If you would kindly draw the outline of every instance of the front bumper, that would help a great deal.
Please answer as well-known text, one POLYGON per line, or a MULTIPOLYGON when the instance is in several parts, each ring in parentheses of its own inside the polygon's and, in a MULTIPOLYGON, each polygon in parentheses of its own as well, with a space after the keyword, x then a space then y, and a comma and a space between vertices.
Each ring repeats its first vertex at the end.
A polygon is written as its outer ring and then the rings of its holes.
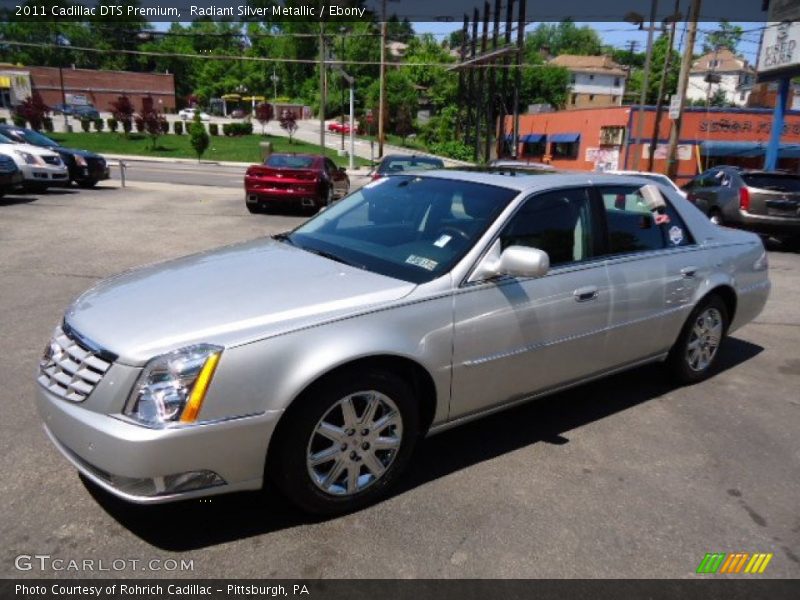
POLYGON ((59 398, 38 385, 37 404, 47 434, 62 454, 86 477, 107 491, 127 501, 144 504, 159 503, 243 490, 261 488, 268 444, 281 412, 273 411, 252 416, 173 429, 152 429, 88 409, 79 404, 59 398), (140 483, 149 480, 159 482, 190 472, 208 472, 216 474, 222 479, 207 487, 185 491, 172 492, 140 483))
POLYGON ((24 178, 23 185, 41 185, 45 186, 66 185, 69 183, 69 174, 66 166, 59 167, 51 166, 29 165, 19 166, 24 178))
POLYGON ((76 165, 70 169, 69 175, 71 180, 78 182, 86 182, 90 181, 94 182, 110 179, 110 169, 107 164, 102 166, 98 164, 90 164, 86 167, 80 167, 76 165))

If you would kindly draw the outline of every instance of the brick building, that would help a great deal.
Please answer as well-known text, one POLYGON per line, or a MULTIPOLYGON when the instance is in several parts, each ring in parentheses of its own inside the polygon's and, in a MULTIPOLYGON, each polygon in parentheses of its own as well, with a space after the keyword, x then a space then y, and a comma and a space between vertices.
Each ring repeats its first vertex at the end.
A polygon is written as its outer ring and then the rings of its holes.
MULTIPOLYGON (((533 161, 549 163, 558 168, 593 171, 600 170, 632 169, 647 170, 649 153, 655 121, 655 107, 645 107, 643 118, 644 137, 640 140, 635 138, 638 127, 638 113, 636 105, 590 109, 576 109, 549 113, 521 115, 520 119, 518 156, 533 161)), ((762 168, 772 122, 772 109, 757 109, 739 108, 723 109, 687 108, 684 113, 681 137, 678 148, 678 184, 682 183, 699 172, 718 164, 738 165, 749 168, 762 168)), ((779 168, 800 172, 800 112, 790 111, 786 116, 779 154, 779 168)), ((653 170, 663 173, 667 170, 666 151, 672 122, 664 110, 656 147, 653 170)), ((506 141, 512 130, 513 124, 510 116, 505 123, 506 141)), ((503 154, 509 155, 511 150, 506 143, 503 154)))
MULTIPOLYGON (((137 110, 141 107, 142 99, 149 96, 153 98, 155 107, 162 112, 174 112, 176 107, 174 78, 172 74, 90 70, 84 69, 26 66, 3 66, 2 71, 6 73, 28 73, 31 89, 38 92, 48 106, 63 103, 65 95, 68 103, 80 104, 82 99, 103 111, 109 110, 109 104, 123 94, 130 98, 137 110)), ((0 85, 5 80, 0 77, 0 85)))

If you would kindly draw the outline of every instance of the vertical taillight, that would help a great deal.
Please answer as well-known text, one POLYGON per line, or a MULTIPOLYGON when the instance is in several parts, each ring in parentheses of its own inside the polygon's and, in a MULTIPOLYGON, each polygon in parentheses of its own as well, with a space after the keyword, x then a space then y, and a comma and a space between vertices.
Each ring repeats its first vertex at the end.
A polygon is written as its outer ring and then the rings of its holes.
POLYGON ((748 187, 741 187, 739 190, 739 198, 740 210, 745 211, 749 211, 750 203, 750 195, 748 187))

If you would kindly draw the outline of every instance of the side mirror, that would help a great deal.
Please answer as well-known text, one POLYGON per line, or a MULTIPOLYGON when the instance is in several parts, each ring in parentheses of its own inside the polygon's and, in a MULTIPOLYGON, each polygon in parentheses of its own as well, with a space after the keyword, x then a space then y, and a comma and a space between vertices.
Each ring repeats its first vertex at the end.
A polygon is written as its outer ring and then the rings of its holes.
POLYGON ((500 241, 498 239, 478 266, 468 281, 472 282, 490 279, 504 275, 522 278, 535 278, 544 276, 548 272, 550 264, 548 254, 542 250, 535 248, 523 246, 511 246, 502 251, 500 241))

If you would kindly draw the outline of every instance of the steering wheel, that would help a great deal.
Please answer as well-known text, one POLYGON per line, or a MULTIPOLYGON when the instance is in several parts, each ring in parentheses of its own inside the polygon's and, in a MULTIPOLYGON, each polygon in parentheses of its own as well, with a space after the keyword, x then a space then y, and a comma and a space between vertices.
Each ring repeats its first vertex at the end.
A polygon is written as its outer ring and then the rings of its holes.
POLYGON ((446 234, 448 234, 452 237, 460 238, 465 241, 470 241, 470 238, 468 234, 462 230, 452 226, 445 226, 439 230, 439 236, 446 234))

